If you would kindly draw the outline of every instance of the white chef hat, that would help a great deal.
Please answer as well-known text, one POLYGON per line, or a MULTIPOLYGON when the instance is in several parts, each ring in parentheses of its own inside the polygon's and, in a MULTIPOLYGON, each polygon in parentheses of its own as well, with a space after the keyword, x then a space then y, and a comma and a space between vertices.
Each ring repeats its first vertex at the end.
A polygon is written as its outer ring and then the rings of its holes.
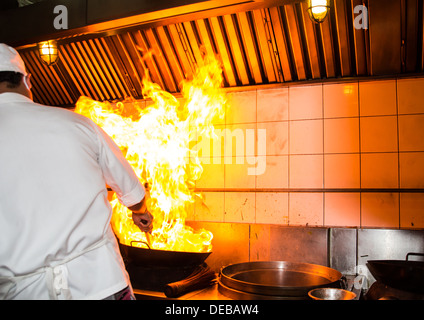
POLYGON ((18 52, 13 48, 3 43, 0 43, 0 72, 3 71, 9 71, 22 73, 23 75, 27 75, 27 74, 24 62, 18 52))

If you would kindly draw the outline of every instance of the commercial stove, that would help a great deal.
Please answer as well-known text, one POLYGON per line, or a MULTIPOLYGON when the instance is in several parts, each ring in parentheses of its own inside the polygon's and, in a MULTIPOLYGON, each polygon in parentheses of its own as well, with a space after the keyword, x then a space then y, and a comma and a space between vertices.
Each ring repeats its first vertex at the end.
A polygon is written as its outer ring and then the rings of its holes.
POLYGON ((348 279, 336 270, 322 266, 303 263, 294 263, 283 261, 263 261, 240 263, 226 266, 221 269, 219 274, 214 273, 204 261, 201 265, 174 266, 171 261, 165 266, 146 266, 138 265, 125 258, 126 266, 130 276, 136 298, 141 300, 150 299, 209 300, 308 300, 308 292, 313 289, 320 288, 330 288, 346 292, 353 291, 353 296, 359 299, 361 291, 354 292, 353 279, 348 279))

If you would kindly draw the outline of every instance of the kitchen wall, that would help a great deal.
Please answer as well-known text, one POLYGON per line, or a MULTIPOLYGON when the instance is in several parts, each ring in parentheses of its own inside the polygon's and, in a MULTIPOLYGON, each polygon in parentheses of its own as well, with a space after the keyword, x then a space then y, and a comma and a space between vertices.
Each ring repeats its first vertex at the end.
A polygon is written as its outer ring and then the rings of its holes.
POLYGON ((407 252, 423 252, 424 224, 424 78, 398 79, 282 86, 242 91, 228 91, 228 109, 225 118, 214 122, 218 139, 212 140, 199 136, 192 146, 198 149, 204 171, 195 188, 203 197, 197 199, 187 218, 187 224, 198 230, 203 228, 213 233, 213 252, 206 261, 217 272, 224 265, 240 262, 263 260, 278 260, 326 265, 348 274, 363 273, 372 280, 365 266, 367 259, 405 259, 407 252))
POLYGON ((206 139, 199 138, 200 153, 204 171, 196 186, 203 195, 203 201, 197 201, 193 212, 189 214, 188 219, 197 222, 261 224, 284 226, 386 228, 423 229, 424 222, 424 78, 360 81, 288 86, 228 93, 229 109, 224 119, 214 125, 223 144, 205 143, 206 139), (204 148, 209 144, 210 150, 204 148))
MULTIPOLYGON (((366 276, 370 285, 375 280, 367 269, 366 264, 368 260, 404 260, 409 252, 424 253, 424 230, 413 230, 374 228, 362 228, 294 227, 269 224, 228 223, 210 222, 187 222, 196 230, 203 228, 212 232, 214 236, 213 243, 213 252, 206 260, 207 264, 217 272, 224 266, 231 264, 252 261, 287 261, 301 263, 309 263, 327 266, 336 269, 346 275, 362 274, 366 276)), ((418 260, 423 259, 414 257, 410 260, 418 260)))

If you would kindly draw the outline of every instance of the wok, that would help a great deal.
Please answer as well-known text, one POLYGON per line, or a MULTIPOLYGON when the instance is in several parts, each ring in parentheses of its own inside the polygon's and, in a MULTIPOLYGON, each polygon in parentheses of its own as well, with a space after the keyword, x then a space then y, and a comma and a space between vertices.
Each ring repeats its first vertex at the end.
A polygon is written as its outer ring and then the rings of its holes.
POLYGON ((222 268, 220 274, 220 283, 222 283, 223 287, 232 289, 236 292, 246 293, 261 296, 276 297, 307 298, 310 290, 320 287, 342 287, 342 275, 339 271, 323 266, 304 263, 298 263, 283 261, 258 261, 230 265, 222 268))
POLYGON ((408 257, 413 255, 418 256, 424 256, 422 253, 408 253, 405 260, 367 260, 367 266, 371 273, 377 281, 379 281, 393 288, 418 293, 424 293, 424 261, 410 261, 408 257))
POLYGON ((190 267, 197 266, 203 263, 206 258, 212 253, 210 252, 186 252, 174 251, 160 250, 130 246, 119 243, 121 253, 123 258, 126 263, 130 263, 135 266, 146 267, 161 267, 165 268, 174 267, 190 267))

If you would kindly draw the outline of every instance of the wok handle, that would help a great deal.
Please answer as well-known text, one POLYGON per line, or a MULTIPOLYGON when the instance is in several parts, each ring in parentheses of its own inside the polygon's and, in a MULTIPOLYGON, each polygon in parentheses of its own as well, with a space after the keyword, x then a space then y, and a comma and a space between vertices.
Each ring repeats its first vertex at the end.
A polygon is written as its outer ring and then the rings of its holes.
POLYGON ((424 258, 424 253, 408 253, 406 256, 406 261, 408 261, 409 257, 410 256, 414 255, 415 256, 423 256, 424 258))
POLYGON ((140 241, 134 240, 130 242, 130 246, 133 247, 133 243, 140 243, 144 244, 149 248, 147 249, 151 249, 151 248, 147 242, 144 241, 140 241))

